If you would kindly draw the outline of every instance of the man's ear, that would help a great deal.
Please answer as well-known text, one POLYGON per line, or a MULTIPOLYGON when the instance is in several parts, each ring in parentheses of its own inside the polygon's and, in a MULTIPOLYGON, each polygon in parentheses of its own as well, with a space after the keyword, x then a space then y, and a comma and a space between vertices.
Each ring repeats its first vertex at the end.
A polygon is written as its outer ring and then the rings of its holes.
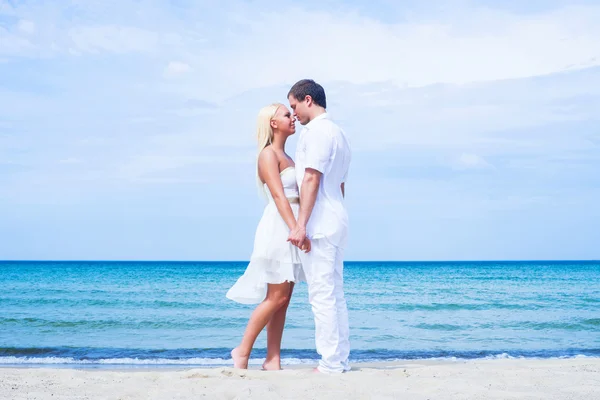
POLYGON ((313 104, 313 100, 311 96, 310 95, 306 95, 305 98, 305 102, 306 100, 307 106, 311 107, 310 106, 313 104))

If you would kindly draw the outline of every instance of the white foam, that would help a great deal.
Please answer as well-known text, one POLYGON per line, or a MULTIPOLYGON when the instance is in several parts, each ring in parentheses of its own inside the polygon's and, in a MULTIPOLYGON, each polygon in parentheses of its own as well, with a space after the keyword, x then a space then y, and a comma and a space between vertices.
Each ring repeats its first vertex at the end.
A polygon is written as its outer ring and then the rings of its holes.
MULTIPOLYGON (((7 357, 0 357, 0 365, 86 365, 90 366, 97 365, 135 365, 139 366, 184 365, 211 366, 227 366, 232 364, 232 359, 214 358, 165 359, 161 358, 151 359, 125 358, 110 358, 94 360, 78 360, 71 357, 21 357, 9 356, 7 357)), ((372 363, 381 362, 400 362, 424 360, 433 361, 464 361, 464 358, 450 357, 430 357, 419 359, 385 359, 387 360, 375 359, 351 360, 351 363, 360 362, 372 363)), ((284 358, 280 361, 282 365, 294 365, 313 364, 318 361, 314 359, 284 358)), ((482 359, 546 359, 546 357, 536 357, 512 356, 506 353, 479 358, 482 359)), ((569 356, 549 357, 552 358, 564 359, 577 358, 596 358, 596 356, 577 355, 569 356)), ((249 365, 261 365, 266 360, 263 358, 250 358, 249 365)))
MULTIPOLYGON (((192 358, 179 360, 177 359, 149 359, 127 358, 112 358, 93 360, 79 360, 69 357, 17 357, 12 356, 8 357, 0 357, 0 365, 20 365, 43 364, 85 365, 189 365, 216 366, 229 365, 232 363, 232 359, 214 358, 192 358)), ((316 360, 292 358, 285 358, 281 360, 281 364, 286 365, 307 364, 316 362, 316 360)), ((266 359, 249 359, 249 365, 261 365, 266 359)))
POLYGON ((490 356, 484 357, 484 359, 524 359, 525 357, 520 356, 518 357, 512 356, 507 353, 503 353, 499 354, 490 356))

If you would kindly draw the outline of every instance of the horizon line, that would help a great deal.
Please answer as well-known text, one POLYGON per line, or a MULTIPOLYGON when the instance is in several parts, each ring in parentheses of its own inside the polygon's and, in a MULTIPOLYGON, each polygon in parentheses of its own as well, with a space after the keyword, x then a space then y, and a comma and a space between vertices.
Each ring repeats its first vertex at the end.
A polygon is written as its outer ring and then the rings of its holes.
MULTIPOLYGON (((600 262, 600 259, 591 258, 575 259, 538 259, 533 258, 529 259, 459 259, 437 260, 418 259, 410 260, 344 260, 344 262, 358 263, 379 262, 408 263, 436 263, 459 262, 550 262, 600 262)), ((247 260, 213 260, 209 259, 203 260, 185 260, 163 259, 150 260, 138 259, 0 259, 0 262, 116 262, 142 262, 155 263, 160 262, 183 263, 196 263, 200 262, 221 263, 247 263, 251 261, 247 260)))

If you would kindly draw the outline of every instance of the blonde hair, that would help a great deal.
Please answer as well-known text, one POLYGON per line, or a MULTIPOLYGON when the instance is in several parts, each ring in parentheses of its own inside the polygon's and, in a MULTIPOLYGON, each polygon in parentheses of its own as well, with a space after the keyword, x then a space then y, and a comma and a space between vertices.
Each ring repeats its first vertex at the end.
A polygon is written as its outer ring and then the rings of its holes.
POLYGON ((274 134, 271 124, 272 119, 276 114, 278 110, 282 105, 281 103, 274 103, 264 107, 259 111, 257 119, 257 129, 256 133, 257 145, 257 153, 256 176, 257 184, 264 195, 264 187, 262 182, 260 179, 258 171, 258 158, 260 155, 261 151, 273 142, 274 134))

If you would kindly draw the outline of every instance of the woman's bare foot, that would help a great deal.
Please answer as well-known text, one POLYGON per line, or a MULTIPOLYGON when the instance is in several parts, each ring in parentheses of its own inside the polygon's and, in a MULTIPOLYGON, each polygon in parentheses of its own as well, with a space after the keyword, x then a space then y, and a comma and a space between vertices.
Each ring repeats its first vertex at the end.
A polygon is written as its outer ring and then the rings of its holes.
POLYGON ((277 358, 266 359, 262 366, 262 369, 265 370, 269 371, 274 370, 281 370, 280 360, 277 356, 277 358))
POLYGON ((233 361, 234 367, 234 368, 243 369, 248 369, 248 363, 249 355, 241 355, 238 348, 237 347, 231 351, 231 356, 233 361))

